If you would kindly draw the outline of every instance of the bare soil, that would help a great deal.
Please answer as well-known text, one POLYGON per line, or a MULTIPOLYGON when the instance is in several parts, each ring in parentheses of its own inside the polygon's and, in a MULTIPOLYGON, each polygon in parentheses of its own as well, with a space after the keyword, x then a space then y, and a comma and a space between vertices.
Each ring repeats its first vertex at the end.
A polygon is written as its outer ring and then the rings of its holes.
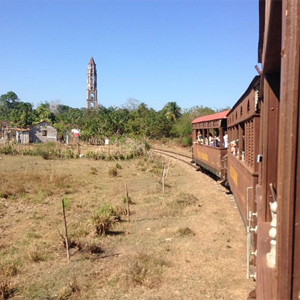
POLYGON ((162 157, 138 158, 129 161, 113 162, 82 159, 58 160, 45 160, 39 157, 1 156, 0 164, 0 288, 7 292, 5 297, 13 299, 134 299, 138 300, 211 299, 245 299, 254 286, 253 282, 246 279, 246 238, 245 229, 233 198, 221 185, 206 175, 198 172, 179 162, 172 162, 166 181, 165 194, 163 194, 160 180, 161 168, 166 159, 162 157), (104 203, 112 206, 124 213, 107 236, 97 236, 91 219, 104 203), (66 207, 66 215, 70 239, 73 243, 71 250, 71 260, 68 264, 63 240, 64 228, 61 199, 65 199, 66 207), (124 193, 125 182, 128 186, 129 196, 133 202, 130 206, 130 221, 127 221, 124 193), (117 177, 111 177, 109 170, 118 164, 117 177))

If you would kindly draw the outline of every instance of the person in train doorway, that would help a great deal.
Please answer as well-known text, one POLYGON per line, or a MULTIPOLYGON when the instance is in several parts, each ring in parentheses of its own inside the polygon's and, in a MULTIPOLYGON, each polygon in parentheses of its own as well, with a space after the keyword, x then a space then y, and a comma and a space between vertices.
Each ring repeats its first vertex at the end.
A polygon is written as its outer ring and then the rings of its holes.
POLYGON ((223 137, 224 144, 224 148, 227 148, 228 146, 228 135, 226 130, 225 133, 223 137))

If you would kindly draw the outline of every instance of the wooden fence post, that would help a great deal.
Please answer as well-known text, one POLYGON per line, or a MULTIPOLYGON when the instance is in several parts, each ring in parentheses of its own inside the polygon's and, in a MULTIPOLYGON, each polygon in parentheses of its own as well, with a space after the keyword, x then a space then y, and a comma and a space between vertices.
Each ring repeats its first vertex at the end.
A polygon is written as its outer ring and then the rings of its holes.
POLYGON ((129 201, 128 192, 127 183, 125 183, 125 197, 127 205, 127 220, 129 223, 130 219, 130 214, 129 201))
POLYGON ((67 228, 67 224, 66 219, 65 210, 64 199, 62 199, 63 215, 64 219, 65 233, 65 241, 67 253, 68 264, 70 262, 70 258, 69 243, 67 228))
POLYGON ((165 192, 165 183, 166 169, 164 165, 162 175, 162 189, 164 195, 165 192))

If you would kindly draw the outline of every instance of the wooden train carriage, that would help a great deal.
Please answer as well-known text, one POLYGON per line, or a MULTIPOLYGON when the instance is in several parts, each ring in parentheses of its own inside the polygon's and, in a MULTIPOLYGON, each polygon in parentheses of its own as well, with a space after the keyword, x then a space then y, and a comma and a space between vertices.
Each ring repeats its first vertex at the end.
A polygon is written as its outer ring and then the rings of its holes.
POLYGON ((227 123, 227 115, 229 110, 206 116, 200 117, 192 121, 193 152, 193 159, 196 164, 211 172, 221 178, 225 177, 224 158, 227 153, 227 135, 226 131, 227 123))
POLYGON ((256 211, 255 200, 255 187, 258 182, 258 164, 256 159, 259 152, 259 141, 260 117, 259 113, 260 109, 259 96, 258 98, 259 90, 260 77, 256 76, 252 81, 248 88, 228 114, 227 118, 228 134, 229 141, 228 150, 228 162, 227 179, 241 213, 245 226, 248 226, 248 211, 256 211))
POLYGON ((300 66, 300 0, 273 1, 267 0, 259 0, 260 21, 259 60, 262 64, 261 85, 261 125, 260 152, 262 159, 259 169, 259 181, 256 187, 257 219, 257 248, 256 271, 253 275, 257 280, 256 299, 260 300, 269 299, 300 299, 300 161, 299 143, 300 139, 300 78, 299 74, 300 66))

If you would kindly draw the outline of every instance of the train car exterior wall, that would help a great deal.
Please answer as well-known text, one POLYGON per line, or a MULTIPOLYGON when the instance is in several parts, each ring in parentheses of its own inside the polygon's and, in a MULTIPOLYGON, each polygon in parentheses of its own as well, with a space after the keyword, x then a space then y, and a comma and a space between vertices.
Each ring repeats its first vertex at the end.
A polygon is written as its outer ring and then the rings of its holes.
POLYGON ((197 118, 192 123, 193 151, 193 159, 196 164, 200 166, 214 174, 220 178, 226 178, 226 162, 225 157, 227 153, 227 148, 224 143, 224 136, 226 132, 227 124, 227 115, 229 111, 225 111, 214 114, 197 118), (201 139, 196 137, 201 136, 201 139))
POLYGON ((258 182, 258 167, 257 156, 259 153, 259 140, 260 120, 259 116, 260 106, 258 95, 260 77, 256 76, 251 83, 243 95, 234 106, 228 114, 227 119, 229 141, 228 152, 228 168, 227 179, 241 213, 245 226, 248 226, 248 211, 256 211, 255 196, 255 187, 258 182))

